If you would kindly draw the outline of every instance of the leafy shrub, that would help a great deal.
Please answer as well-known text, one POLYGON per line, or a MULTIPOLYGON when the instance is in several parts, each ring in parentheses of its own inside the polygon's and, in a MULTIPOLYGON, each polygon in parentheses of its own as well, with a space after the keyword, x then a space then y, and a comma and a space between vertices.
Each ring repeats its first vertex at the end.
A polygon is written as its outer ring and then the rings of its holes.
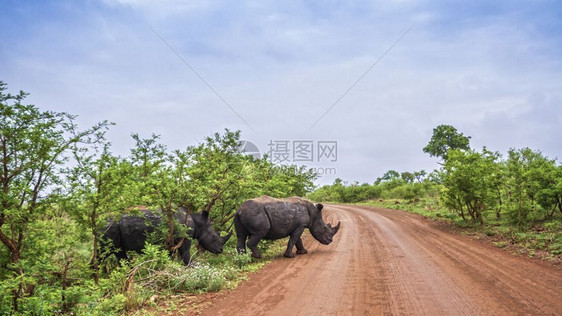
POLYGON ((237 268, 242 269, 247 265, 252 262, 252 258, 250 254, 251 253, 244 253, 240 254, 236 253, 234 256, 233 262, 237 268))
POLYGON ((126 301, 127 303, 127 297, 123 294, 119 293, 112 296, 104 300, 93 310, 95 314, 112 315, 116 315, 121 313, 125 311, 126 301))
POLYGON ((562 234, 558 234, 553 241, 548 247, 548 248, 554 256, 555 255, 561 255, 562 253, 562 234))

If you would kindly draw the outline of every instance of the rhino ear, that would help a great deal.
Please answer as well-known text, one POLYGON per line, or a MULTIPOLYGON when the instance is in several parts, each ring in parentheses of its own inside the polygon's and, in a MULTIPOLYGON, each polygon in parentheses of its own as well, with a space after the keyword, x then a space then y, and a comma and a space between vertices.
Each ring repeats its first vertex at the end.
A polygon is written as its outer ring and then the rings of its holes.
POLYGON ((322 211, 323 207, 323 205, 319 203, 316 205, 316 206, 319 211, 322 211))

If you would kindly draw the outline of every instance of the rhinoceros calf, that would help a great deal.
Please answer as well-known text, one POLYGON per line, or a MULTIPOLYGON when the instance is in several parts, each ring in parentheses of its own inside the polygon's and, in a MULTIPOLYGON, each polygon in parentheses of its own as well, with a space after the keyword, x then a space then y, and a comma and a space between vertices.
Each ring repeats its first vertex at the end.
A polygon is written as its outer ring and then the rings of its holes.
MULTIPOLYGON (((116 255, 118 259, 127 259, 126 251, 130 251, 141 252, 145 245, 147 235, 155 231, 156 227, 161 224, 162 220, 160 216, 153 213, 145 209, 140 211, 142 215, 125 215, 121 217, 119 221, 110 221, 103 231, 103 237, 114 245, 117 251, 116 255)), ((227 236, 222 237, 212 228, 208 212, 203 211, 202 213, 187 214, 187 209, 181 208, 175 213, 175 217, 179 224, 187 227, 187 237, 197 239, 200 245, 205 249, 213 253, 218 254, 222 252, 224 243, 231 237, 231 231, 227 236)), ((190 251, 191 241, 187 238, 182 238, 178 236, 174 242, 181 245, 177 249, 184 264, 190 264, 190 251)))
POLYGON ((296 245, 298 255, 307 253, 300 236, 307 227, 315 239, 326 245, 331 243, 333 237, 340 227, 340 223, 333 227, 322 220, 322 204, 315 205, 309 201, 296 197, 285 199, 277 199, 266 196, 245 201, 237 211, 234 220, 234 224, 238 240, 237 245, 238 252, 245 252, 246 244, 252 252, 252 257, 261 258, 257 246, 261 239, 273 240, 290 236, 284 256, 291 258, 295 256, 292 250, 296 245))

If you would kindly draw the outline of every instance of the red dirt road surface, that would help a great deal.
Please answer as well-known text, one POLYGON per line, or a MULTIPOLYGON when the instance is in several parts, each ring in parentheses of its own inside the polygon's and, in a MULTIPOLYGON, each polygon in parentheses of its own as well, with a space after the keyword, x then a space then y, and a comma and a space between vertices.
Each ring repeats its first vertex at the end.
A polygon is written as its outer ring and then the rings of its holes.
POLYGON ((512 254, 468 237, 449 233, 438 225, 417 215, 393 210, 358 206, 326 205, 323 214, 333 225, 340 219, 343 225, 330 246, 321 245, 309 235, 303 241, 309 253, 292 259, 279 258, 241 284, 236 290, 218 296, 207 309, 202 311, 204 315, 443 315, 562 315, 562 270, 551 265, 512 254))

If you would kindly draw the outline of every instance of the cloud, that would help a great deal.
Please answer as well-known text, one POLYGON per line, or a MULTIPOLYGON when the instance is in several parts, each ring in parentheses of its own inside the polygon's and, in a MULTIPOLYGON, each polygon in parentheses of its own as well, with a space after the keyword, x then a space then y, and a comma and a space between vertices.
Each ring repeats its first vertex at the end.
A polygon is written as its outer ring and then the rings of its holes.
MULTIPOLYGON (((337 140, 340 147, 336 176, 352 181, 371 182, 389 169, 404 171, 437 168, 436 162, 421 151, 431 136, 432 129, 439 124, 450 124, 471 137, 474 146, 504 151, 511 147, 527 146, 542 150, 550 156, 562 156, 558 140, 561 133, 562 65, 558 55, 561 47, 560 10, 549 2, 520 4, 482 1, 452 5, 447 2, 414 1, 370 2, 279 2, 163 1, 104 0, 81 3, 72 2, 12 4, 0 16, 0 35, 6 39, 0 46, 0 69, 10 89, 31 91, 30 102, 49 109, 77 114, 83 127, 107 118, 118 125, 110 132, 115 152, 126 155, 131 144, 130 133, 159 134, 170 148, 182 148, 224 128, 240 129, 244 138, 253 141, 265 152, 271 139, 337 140), (312 130, 306 131, 413 24, 413 28, 312 130), (255 134, 153 33, 151 27, 253 127, 255 134)), ((335 176, 321 180, 330 182, 335 176)))

